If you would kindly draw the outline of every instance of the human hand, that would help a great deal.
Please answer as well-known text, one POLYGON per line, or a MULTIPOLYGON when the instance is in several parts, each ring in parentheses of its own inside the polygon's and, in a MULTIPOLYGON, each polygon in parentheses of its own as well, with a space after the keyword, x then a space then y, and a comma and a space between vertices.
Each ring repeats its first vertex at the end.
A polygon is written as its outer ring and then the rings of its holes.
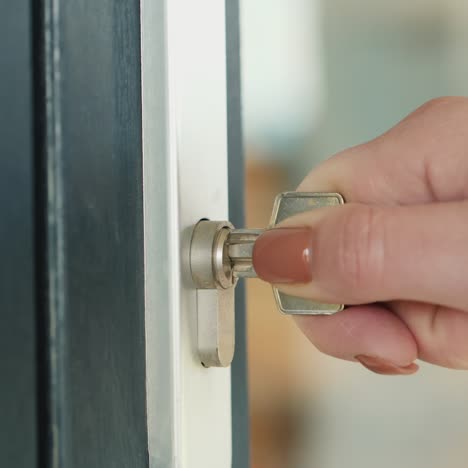
POLYGON ((296 321, 317 349, 332 356, 361 363, 372 371, 383 374, 411 374, 417 371, 416 359, 455 369, 468 369, 468 98, 452 97, 432 100, 421 107, 389 131, 372 141, 344 151, 327 160, 310 173, 299 186, 298 191, 339 192, 345 197, 346 205, 319 209, 290 218, 274 229, 262 234, 255 244, 253 261, 258 276, 290 294, 330 303, 343 303, 350 306, 333 316, 297 316, 296 321))

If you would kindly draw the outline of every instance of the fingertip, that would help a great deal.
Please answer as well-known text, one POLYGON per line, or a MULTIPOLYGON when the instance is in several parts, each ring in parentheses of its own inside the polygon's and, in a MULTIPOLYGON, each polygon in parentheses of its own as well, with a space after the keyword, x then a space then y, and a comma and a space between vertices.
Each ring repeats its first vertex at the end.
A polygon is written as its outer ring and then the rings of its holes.
POLYGON ((384 375, 411 375, 415 373, 419 370, 419 366, 414 363, 407 365, 400 365, 396 364, 391 361, 377 357, 371 356, 359 355, 354 358, 361 363, 365 368, 377 374, 384 375))

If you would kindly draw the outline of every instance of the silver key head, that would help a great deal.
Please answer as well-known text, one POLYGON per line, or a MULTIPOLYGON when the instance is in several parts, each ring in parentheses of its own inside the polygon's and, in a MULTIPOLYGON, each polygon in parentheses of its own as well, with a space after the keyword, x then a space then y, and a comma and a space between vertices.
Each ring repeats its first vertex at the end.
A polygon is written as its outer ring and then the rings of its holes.
MULTIPOLYGON (((292 192, 285 192, 278 195, 275 200, 269 228, 272 228, 282 221, 294 215, 318 208, 328 206, 340 205, 344 203, 343 197, 337 193, 292 192)), ((330 315, 343 310, 344 306, 341 304, 326 304, 288 295, 281 292, 277 288, 273 287, 274 294, 278 307, 282 313, 296 315, 330 315)))

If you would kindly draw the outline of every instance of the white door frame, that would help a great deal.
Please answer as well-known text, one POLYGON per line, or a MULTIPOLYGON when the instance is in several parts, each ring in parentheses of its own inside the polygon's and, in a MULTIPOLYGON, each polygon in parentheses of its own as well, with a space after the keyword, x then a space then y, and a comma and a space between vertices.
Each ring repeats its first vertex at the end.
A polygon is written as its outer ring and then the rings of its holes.
POLYGON ((196 301, 195 291, 187 278, 185 264, 187 240, 191 227, 202 218, 228 220, 226 58, 225 5, 224 0, 141 0, 142 123, 143 133, 146 344, 148 435, 151 468, 228 468, 231 464, 231 404, 230 369, 203 368, 197 356, 196 301))

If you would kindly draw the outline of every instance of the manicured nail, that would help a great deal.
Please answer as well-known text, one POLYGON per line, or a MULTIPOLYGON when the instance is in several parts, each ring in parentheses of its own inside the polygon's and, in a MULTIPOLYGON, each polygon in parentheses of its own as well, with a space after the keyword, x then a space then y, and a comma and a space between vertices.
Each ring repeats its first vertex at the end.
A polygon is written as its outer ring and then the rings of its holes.
POLYGON ((385 375, 406 375, 413 374, 418 371, 419 367, 416 363, 412 363, 406 366, 399 366, 394 364, 387 360, 376 357, 367 356, 363 355, 359 355, 354 357, 365 367, 375 373, 385 375))
POLYGON ((253 265, 258 276, 265 281, 272 283, 308 283, 311 279, 311 272, 312 250, 311 244, 312 236, 311 230, 307 228, 277 228, 266 231, 256 240, 253 251, 253 265))

